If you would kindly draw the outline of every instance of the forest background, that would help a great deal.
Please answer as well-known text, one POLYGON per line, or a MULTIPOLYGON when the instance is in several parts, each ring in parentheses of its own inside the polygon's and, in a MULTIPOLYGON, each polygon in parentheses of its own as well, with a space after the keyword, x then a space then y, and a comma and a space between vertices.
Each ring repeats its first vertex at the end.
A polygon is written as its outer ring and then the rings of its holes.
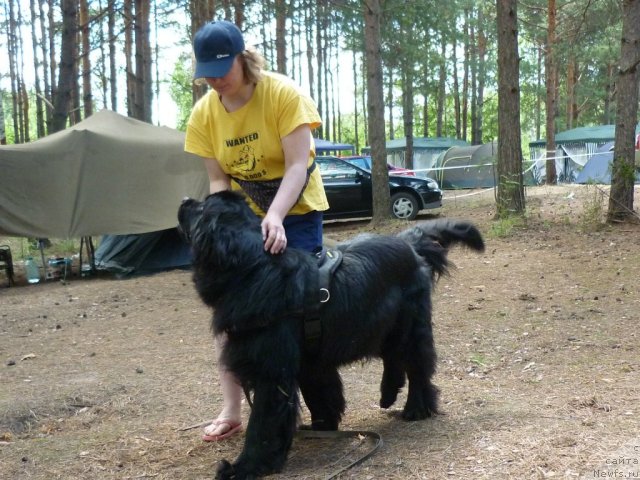
MULTIPOLYGON (((343 0, 199 1, 178 2, 131 0, 4 0, 0 15, 0 47, 8 53, 7 61, 0 62, 0 90, 7 143, 24 143, 71 125, 105 107, 135 118, 183 129, 193 102, 205 92, 192 83, 191 39, 195 30, 211 19, 228 19, 241 26, 248 39, 266 58, 270 69, 287 74, 301 84, 315 100, 325 123, 317 136, 356 145, 358 150, 368 144, 363 2, 343 0)), ((498 128, 497 43, 496 4, 488 1, 453 0, 446 2, 385 0, 382 4, 381 39, 386 139, 408 136, 458 138, 477 144, 497 139, 498 128)), ((521 132, 526 158, 528 141, 545 137, 545 114, 551 108, 555 132, 586 125, 615 123, 616 73, 620 54, 621 2, 612 0, 584 0, 580 1, 534 0, 519 3, 518 30, 521 132)))

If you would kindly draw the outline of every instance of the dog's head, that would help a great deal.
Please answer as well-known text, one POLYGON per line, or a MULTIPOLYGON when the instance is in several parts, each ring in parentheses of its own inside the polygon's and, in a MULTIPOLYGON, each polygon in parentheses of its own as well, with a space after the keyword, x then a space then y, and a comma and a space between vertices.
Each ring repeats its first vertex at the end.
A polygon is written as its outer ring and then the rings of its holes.
POLYGON ((202 261, 219 263, 224 260, 227 264, 235 260, 240 253, 240 246, 246 250, 249 244, 256 243, 262 250, 262 239, 259 219, 247 204, 243 195, 239 193, 230 191, 222 191, 210 195, 202 202, 192 199, 184 199, 178 211, 179 230, 187 242, 191 245, 194 256, 194 262, 202 261))

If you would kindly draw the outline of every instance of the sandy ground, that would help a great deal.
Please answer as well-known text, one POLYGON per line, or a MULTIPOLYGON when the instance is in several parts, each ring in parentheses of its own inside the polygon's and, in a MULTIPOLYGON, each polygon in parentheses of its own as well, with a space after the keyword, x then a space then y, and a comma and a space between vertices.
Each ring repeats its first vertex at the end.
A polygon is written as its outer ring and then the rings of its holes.
MULTIPOLYGON (((342 428, 374 431, 382 436, 385 444, 366 462, 337 476, 346 479, 640 478, 640 350, 639 331, 640 226, 632 225, 603 226, 597 221, 607 205, 594 187, 535 187, 527 192, 528 216, 522 226, 493 221, 493 193, 448 193, 443 209, 424 213, 419 221, 438 215, 475 221, 485 236, 487 249, 483 255, 456 248, 449 255, 458 268, 438 283, 434 297, 434 325, 440 365, 435 381, 441 390, 442 415, 426 421, 407 423, 397 418, 405 395, 390 412, 377 408, 380 363, 353 364, 342 371, 349 404, 342 428)), ((198 479, 211 478, 220 458, 235 458, 242 446, 242 435, 216 445, 201 442, 199 429, 179 430, 211 418, 220 406, 208 312, 196 296, 189 271, 176 271, 126 279, 73 277, 67 281, 0 289, 0 478, 15 479, 198 479)), ((370 448, 371 440, 295 440, 285 472, 270 478, 325 478, 370 448)), ((336 222, 326 226, 326 238, 340 240, 371 229, 369 222, 336 222)), ((392 232, 407 225, 394 222, 383 230, 392 232)))

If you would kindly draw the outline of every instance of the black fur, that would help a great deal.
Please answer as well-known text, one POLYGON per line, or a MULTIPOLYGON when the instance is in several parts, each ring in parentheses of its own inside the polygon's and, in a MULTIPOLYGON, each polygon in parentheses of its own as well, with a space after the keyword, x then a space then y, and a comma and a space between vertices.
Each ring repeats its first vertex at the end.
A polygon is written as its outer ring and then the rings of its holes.
POLYGON ((311 414, 313 430, 337 430, 346 408, 338 367, 355 361, 375 357, 382 358, 384 369, 381 385, 380 407, 390 408, 408 378, 408 393, 402 416, 406 420, 420 420, 437 413, 438 389, 430 382, 437 365, 431 322, 431 291, 434 277, 447 271, 446 253, 450 244, 461 243, 477 250, 484 249, 482 237, 474 226, 464 222, 443 220, 421 223, 395 236, 362 236, 339 246, 343 253, 343 261, 331 281, 331 299, 321 308, 322 336, 319 354, 305 355, 303 325, 300 313, 305 305, 305 281, 317 274, 316 257, 290 247, 282 255, 272 255, 264 251, 259 218, 249 209, 242 196, 231 192, 221 192, 209 196, 204 202, 185 200, 179 210, 180 227, 193 246, 193 279, 198 292, 205 303, 214 309, 212 325, 215 334, 227 333, 228 337, 222 357, 225 366, 234 373, 246 390, 253 392, 253 405, 247 427, 243 451, 233 464, 223 459, 216 474, 219 479, 248 479, 280 471, 285 463, 297 426, 300 391, 311 414))

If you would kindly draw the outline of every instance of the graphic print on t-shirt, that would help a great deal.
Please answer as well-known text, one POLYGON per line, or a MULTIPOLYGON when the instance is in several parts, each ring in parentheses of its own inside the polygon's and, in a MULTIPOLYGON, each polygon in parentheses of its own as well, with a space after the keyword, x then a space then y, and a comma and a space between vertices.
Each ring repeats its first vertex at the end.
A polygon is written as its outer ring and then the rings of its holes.
POLYGON ((234 159, 230 163, 230 167, 236 172, 248 180, 254 180, 263 177, 266 173, 265 169, 259 166, 262 160, 262 156, 258 157, 255 147, 259 147, 259 134, 255 132, 245 136, 233 139, 229 139, 225 142, 230 152, 234 152, 229 157, 234 159))

